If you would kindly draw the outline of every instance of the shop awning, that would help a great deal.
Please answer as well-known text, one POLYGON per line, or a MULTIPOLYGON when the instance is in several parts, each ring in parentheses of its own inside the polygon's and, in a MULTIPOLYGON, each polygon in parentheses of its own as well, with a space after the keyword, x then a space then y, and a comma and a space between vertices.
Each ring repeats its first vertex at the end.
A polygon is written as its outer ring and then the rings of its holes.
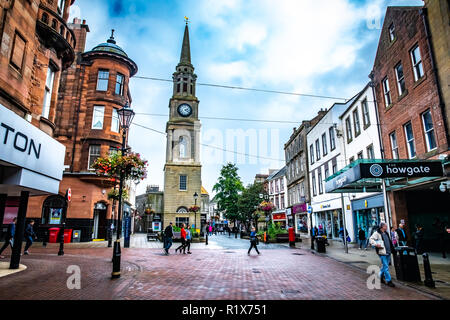
POLYGON ((370 159, 358 159, 326 179, 325 190, 328 193, 348 193, 371 192, 380 192, 383 177, 386 181, 387 190, 393 190, 434 180, 444 176, 443 166, 445 165, 444 161, 436 160, 392 160, 370 159))

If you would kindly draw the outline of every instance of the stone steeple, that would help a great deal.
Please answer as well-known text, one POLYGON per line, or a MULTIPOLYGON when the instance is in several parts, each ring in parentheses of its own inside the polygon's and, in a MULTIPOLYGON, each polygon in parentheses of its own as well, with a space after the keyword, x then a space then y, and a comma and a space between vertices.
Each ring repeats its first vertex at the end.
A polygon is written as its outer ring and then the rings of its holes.
POLYGON ((191 61, 190 46, 189 35, 188 24, 186 23, 181 53, 180 57, 180 61, 179 65, 183 65, 192 66, 191 61))

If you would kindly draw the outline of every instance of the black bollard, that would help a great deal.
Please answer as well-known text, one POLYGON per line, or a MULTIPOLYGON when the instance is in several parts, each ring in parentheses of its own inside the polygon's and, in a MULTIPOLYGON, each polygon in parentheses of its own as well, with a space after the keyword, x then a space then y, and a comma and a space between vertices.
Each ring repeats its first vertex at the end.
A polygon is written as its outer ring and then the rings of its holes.
POLYGON ((423 253, 423 263, 424 267, 425 279, 424 283, 427 287, 434 288, 435 288, 435 283, 432 277, 432 274, 429 259, 428 253, 423 253))
POLYGON ((60 245, 59 249, 58 256, 63 256, 64 254, 64 236, 65 222, 64 224, 63 222, 62 227, 60 230, 60 245))
POLYGON ((314 246, 315 236, 312 236, 311 239, 311 250, 314 250, 315 247, 314 246))

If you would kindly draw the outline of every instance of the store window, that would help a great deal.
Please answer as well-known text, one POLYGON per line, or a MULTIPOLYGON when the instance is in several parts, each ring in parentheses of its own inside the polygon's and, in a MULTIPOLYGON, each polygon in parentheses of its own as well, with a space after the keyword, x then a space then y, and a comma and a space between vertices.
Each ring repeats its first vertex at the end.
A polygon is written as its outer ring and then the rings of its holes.
POLYGON ((67 207, 67 203, 66 199, 62 196, 58 195, 53 195, 46 198, 43 204, 42 211, 42 215, 41 224, 46 225, 59 225, 65 222, 66 213, 67 207))
MULTIPOLYGON (((189 223, 189 217, 176 217, 176 226, 180 228, 181 228, 184 223, 186 227, 189 223)), ((181 213, 180 211, 179 213, 181 213)))

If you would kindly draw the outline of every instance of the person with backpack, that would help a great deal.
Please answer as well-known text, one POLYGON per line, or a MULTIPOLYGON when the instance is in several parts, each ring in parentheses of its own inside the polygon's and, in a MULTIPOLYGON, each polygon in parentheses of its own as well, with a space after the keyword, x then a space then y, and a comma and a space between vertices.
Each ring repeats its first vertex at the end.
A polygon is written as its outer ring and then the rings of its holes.
POLYGON ((26 240, 26 244, 24 250, 24 255, 29 255, 29 253, 28 249, 30 248, 33 243, 33 242, 36 237, 36 235, 33 228, 34 222, 34 220, 31 220, 27 226, 24 233, 24 236, 26 240))
POLYGON ((381 222, 378 230, 373 233, 369 240, 370 244, 375 247, 377 253, 380 258, 382 265, 379 276, 382 283, 386 284, 391 287, 395 287, 392 280, 389 270, 389 265, 391 258, 391 254, 394 253, 394 247, 391 241, 389 234, 387 231, 387 223, 381 222))
POLYGON ((15 217, 14 216, 12 223, 8 225, 8 228, 7 233, 5 238, 5 242, 1 249, 0 250, 0 258, 2 259, 6 258, 5 257, 1 255, 5 249, 9 246, 11 246, 11 250, 12 250, 14 242, 14 238, 16 225, 15 226, 17 218, 15 217))
POLYGON ((172 245, 173 237, 173 225, 171 221, 169 225, 169 226, 166 227, 164 231, 164 239, 165 241, 164 246, 164 250, 166 255, 169 255, 169 250, 172 245))
POLYGON ((250 239, 250 247, 248 251, 248 255, 250 255, 250 250, 251 252, 252 248, 256 248, 255 249, 259 256, 260 253, 257 247, 258 243, 259 245, 259 240, 258 240, 255 227, 253 227, 251 228, 250 239))

